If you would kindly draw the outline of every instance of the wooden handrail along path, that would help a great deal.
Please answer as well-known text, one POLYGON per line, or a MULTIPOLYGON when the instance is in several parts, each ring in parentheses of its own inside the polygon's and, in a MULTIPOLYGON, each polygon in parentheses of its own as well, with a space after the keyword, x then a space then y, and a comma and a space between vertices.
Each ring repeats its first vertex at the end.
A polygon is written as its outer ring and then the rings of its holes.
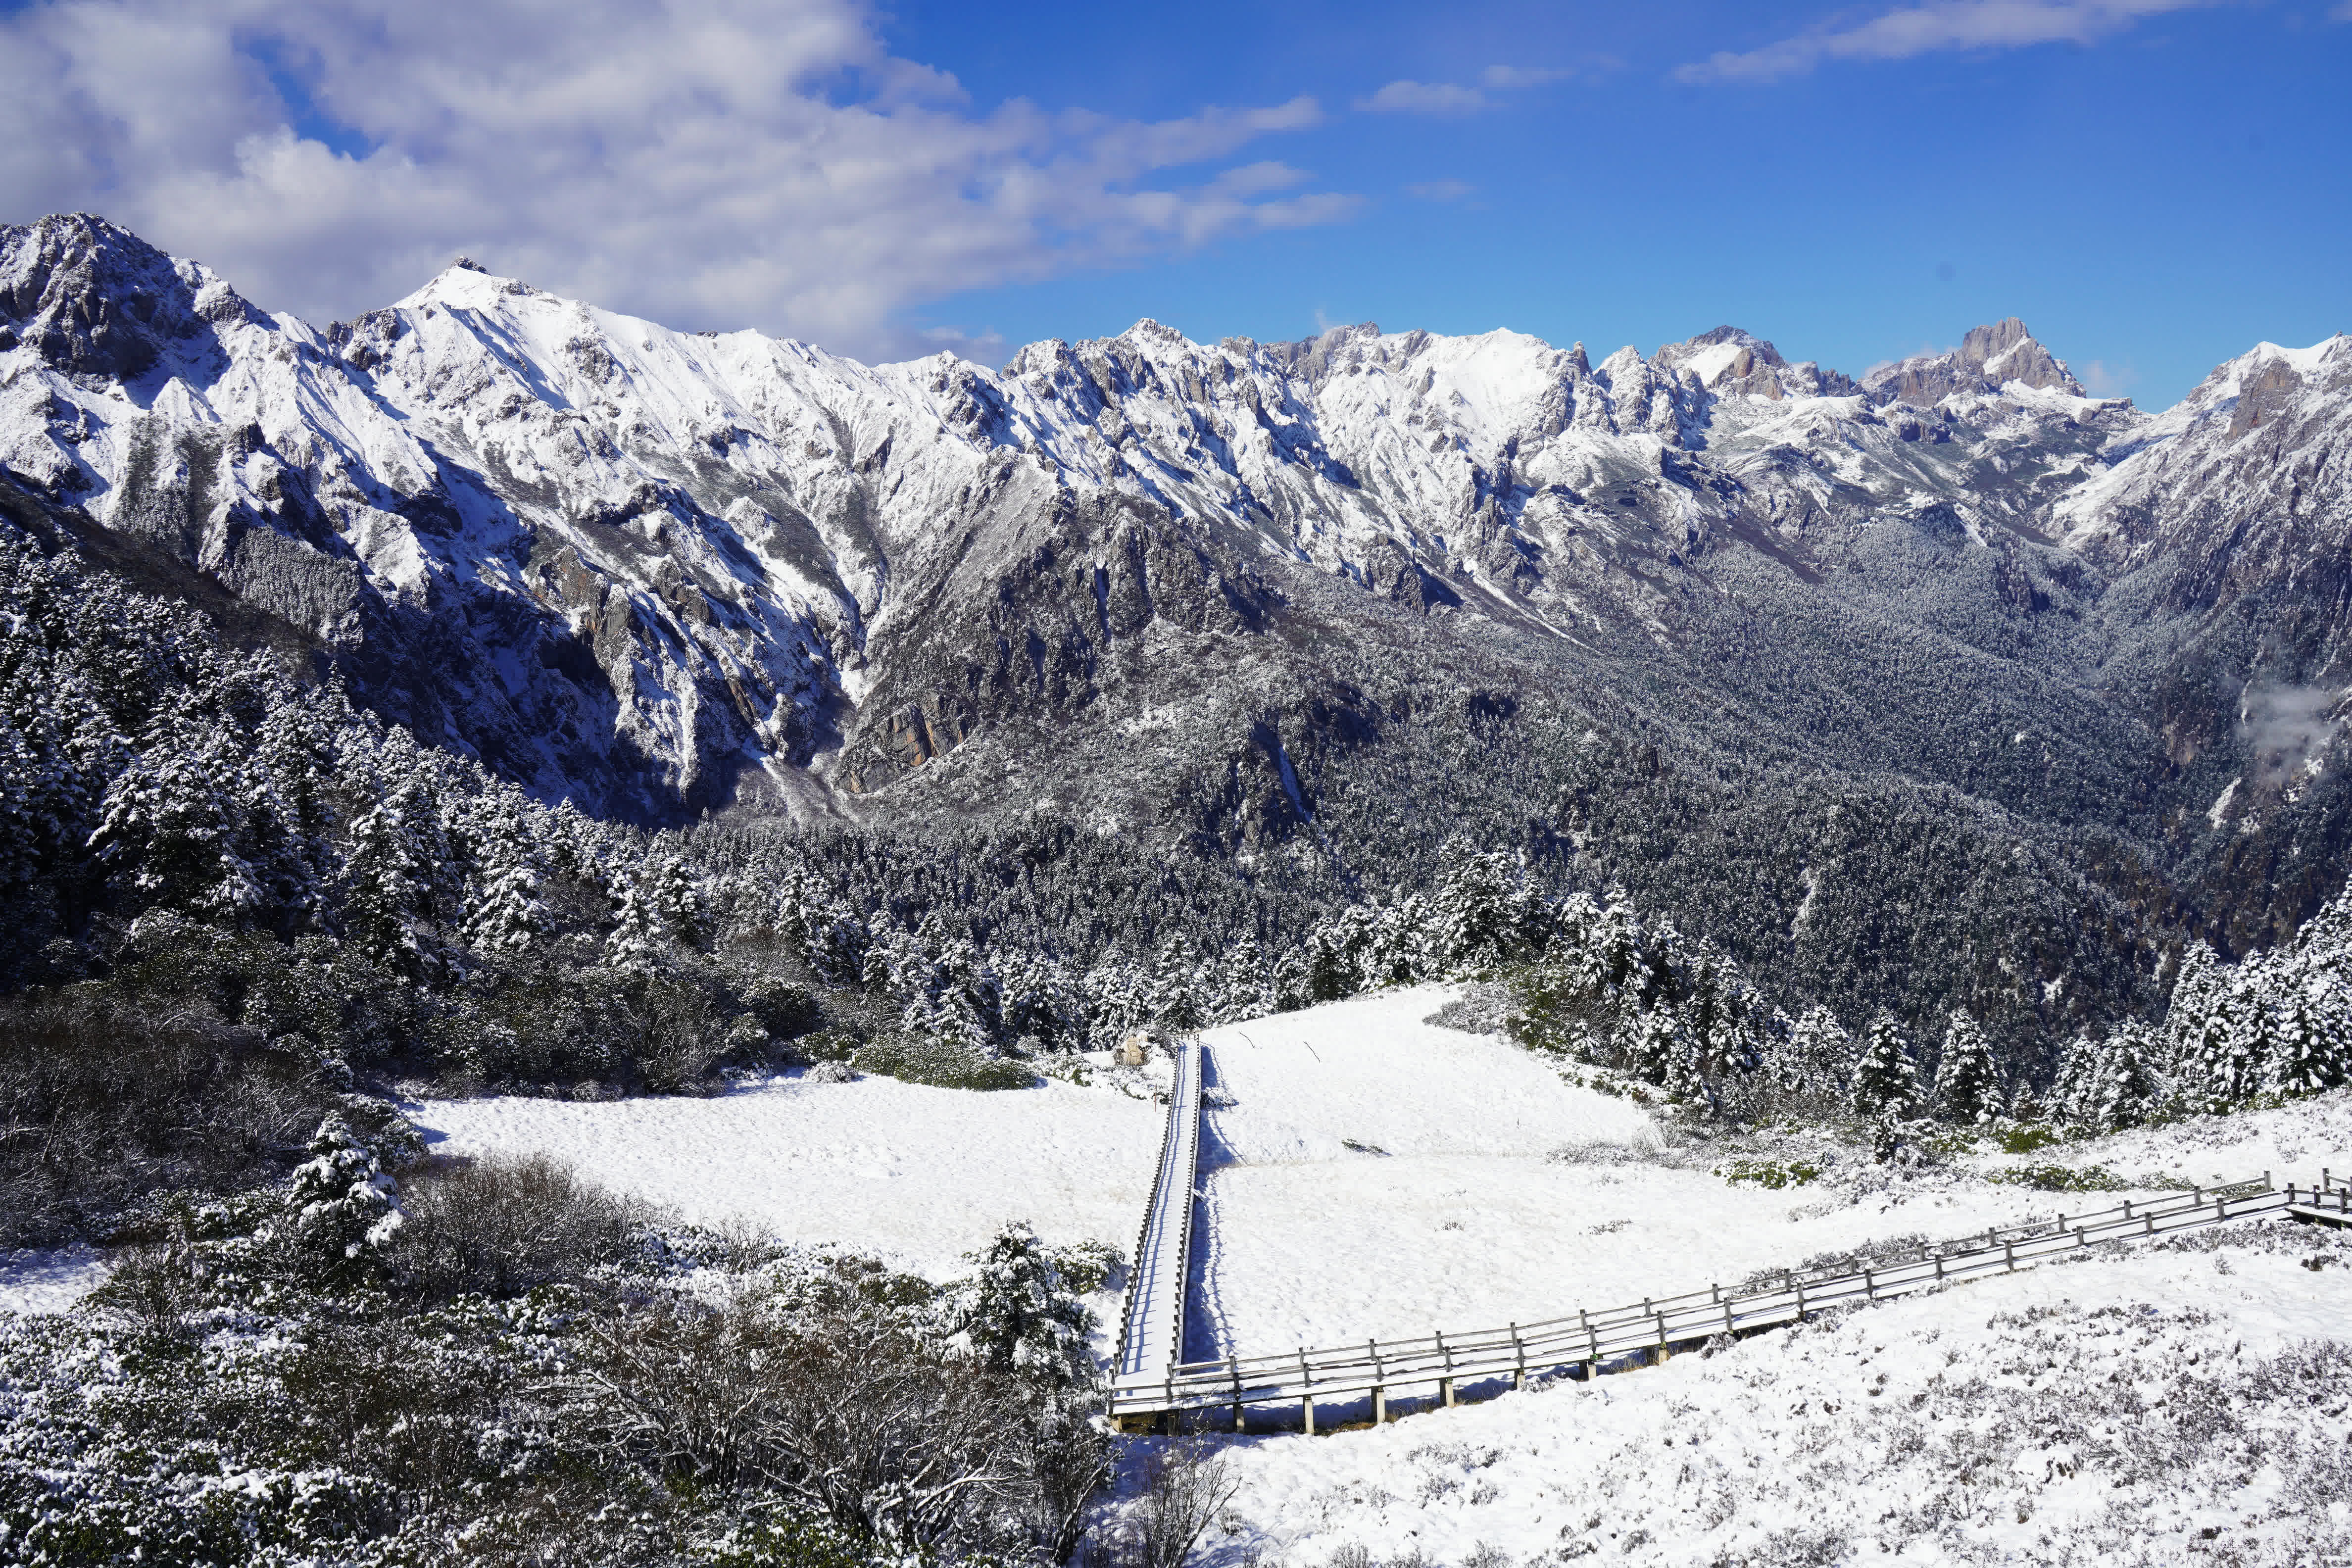
POLYGON ((1124 1426, 1171 1423, 1183 1411, 1229 1409, 1236 1431, 1249 1405, 1297 1405, 1312 1434, 1318 1402, 1370 1400, 1374 1421, 1387 1420, 1389 1398, 1402 1391, 1424 1388, 1448 1406, 1470 1385, 1502 1381, 1519 1388, 1531 1377, 1577 1370, 1587 1379, 1610 1367, 1654 1364, 1676 1346, 1801 1321, 1832 1306, 1879 1300, 1989 1274, 2009 1272, 2105 1241, 2158 1236, 2271 1214, 2352 1224, 2352 1186, 2327 1173, 2319 1187, 2273 1190, 2267 1177, 2086 1214, 1996 1228, 1843 1271, 1787 1271, 1749 1282, 1508 1327, 1202 1363, 1122 1361, 1109 1393, 1108 1412, 1124 1426))
POLYGON ((1114 1382, 1118 1385, 1169 1381, 1182 1353, 1200 1137, 1203 1047, 1196 1040, 1185 1040, 1178 1046, 1167 1121, 1153 1187, 1136 1247, 1123 1310, 1114 1382))

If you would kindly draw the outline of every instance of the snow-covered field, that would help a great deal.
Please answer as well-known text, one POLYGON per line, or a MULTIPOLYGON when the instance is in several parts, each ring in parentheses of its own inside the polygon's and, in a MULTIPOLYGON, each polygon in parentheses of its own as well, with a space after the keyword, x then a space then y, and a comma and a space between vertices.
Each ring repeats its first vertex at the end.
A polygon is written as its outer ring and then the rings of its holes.
POLYGON ((110 1268, 101 1254, 88 1246, 79 1246, 61 1248, 27 1250, 0 1257, 0 1311, 29 1314, 64 1311, 105 1280, 110 1268))
POLYGON ((1034 1089, 986 1093, 924 1088, 878 1077, 824 1085, 790 1077, 708 1099, 650 1099, 593 1103, 514 1098, 417 1101, 404 1108, 438 1153, 547 1152, 610 1186, 665 1204, 698 1223, 753 1222, 790 1243, 854 1247, 934 1278, 946 1278, 1007 1220, 1025 1220, 1056 1246, 1094 1238, 1131 1248, 1148 1195, 1165 1112, 1145 1100, 1054 1081, 1034 1089))
MULTIPOLYGON (((1643 1160, 1635 1148, 1656 1138, 1650 1117, 1626 1101, 1564 1083, 1550 1067, 1507 1042, 1423 1023, 1451 994, 1444 986, 1394 991, 1207 1032, 1217 1082, 1234 1102, 1210 1112, 1199 1302, 1188 1353, 1198 1358, 1501 1326, 1665 1296, 1906 1233, 1952 1237, 2023 1218, 2100 1209, 2147 1192, 2053 1194, 1947 1173, 1906 1180, 1877 1173, 1776 1190, 1726 1184, 1706 1162, 1643 1160)), ((1974 1163, 1990 1169, 2031 1163, 2104 1163, 2128 1180, 2239 1180, 2270 1168, 2310 1181, 2326 1163, 2352 1168, 2352 1100, 2342 1100, 1974 1163)))
POLYGON ((1352 1545, 1383 1563, 1514 1564, 1596 1559, 1665 1563, 2026 1563, 2105 1564, 2196 1561, 2315 1565, 2352 1561, 2352 1237, 2260 1223, 2090 1258, 1869 1308, 1586 1384, 1570 1379, 1476 1405, 1329 1436, 1233 1439, 1226 1459, 1240 1485, 1208 1560, 1320 1568, 1352 1545))
MULTIPOLYGON (((2260 1221, 2153 1243, 2111 1244, 2081 1259, 1912 1297, 1583 1385, 1570 1380, 1371 1429, 1234 1439, 1224 1452, 1240 1489, 1207 1543, 1210 1562, 1321 1568, 1355 1546, 1379 1563, 1489 1568, 1597 1557, 1667 1563, 2352 1562, 2352 1234, 2260 1221)), ((2176 1183, 2352 1172, 2352 1094, 1905 1174, 1852 1163, 1780 1192, 1727 1184, 1633 1104, 1579 1087, 1506 1042, 1423 1024, 1448 993, 1423 987, 1210 1031, 1213 1074, 1192 1353, 1247 1352, 1525 1320, 1680 1290, 1895 1236, 1954 1237, 2025 1216, 2092 1210, 2176 1183), (1982 1179, 2015 1164, 2099 1165, 2146 1188, 2058 1195, 1982 1179)), ((699 1219, 751 1218, 793 1239, 870 1249, 939 1276, 1006 1218, 1028 1218, 1051 1240, 1131 1240, 1146 1198, 1161 1111, 1102 1087, 971 1095, 870 1079, 835 1087, 785 1079, 705 1100, 422 1102, 411 1111, 448 1152, 543 1150, 699 1219)))

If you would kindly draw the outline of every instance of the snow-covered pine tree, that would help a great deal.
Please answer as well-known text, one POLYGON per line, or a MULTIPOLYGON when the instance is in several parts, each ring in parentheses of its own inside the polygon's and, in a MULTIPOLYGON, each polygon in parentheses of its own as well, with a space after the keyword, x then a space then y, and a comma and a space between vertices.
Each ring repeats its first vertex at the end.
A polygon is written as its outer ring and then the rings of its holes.
POLYGON ((1700 1059, 1700 1047, 1678 1008, 1670 1004, 1633 1014, 1626 1019, 1622 1049, 1627 1069, 1649 1083, 1660 1086, 1675 1098, 1696 1100, 1710 1099, 1700 1059))
POLYGON ((241 842, 241 798, 256 788, 232 731, 201 709, 193 693, 184 693, 163 708, 141 735, 136 756, 107 789, 91 843, 141 907, 170 909, 199 921, 236 928, 265 910, 267 898, 241 842))
POLYGON ((1984 1030, 1966 1009, 1953 1010, 1937 1064, 1934 1089, 1937 1110, 1944 1120, 1968 1126, 1988 1124, 2001 1115, 2007 1102, 1999 1065, 1984 1030))
POLYGON ((414 820, 421 808, 414 784, 407 784, 358 814, 351 825, 340 881, 345 937, 371 960, 406 973, 421 973, 434 958, 433 944, 424 921, 430 897, 430 880, 415 841, 414 820))
POLYGON ((1831 1008, 1817 1004, 1801 1015, 1770 1067, 1778 1087, 1785 1093, 1802 1100, 1831 1105, 1843 1105, 1851 1101, 1856 1047, 1831 1008))
POLYGON ((1538 923, 1530 906, 1541 902, 1526 885, 1516 858, 1501 850, 1480 852, 1464 839, 1450 841, 1441 853, 1440 884, 1430 904, 1433 953, 1446 974, 1465 975, 1487 972, 1528 954, 1530 929, 1538 923))
POLYGON ((1269 967, 1256 938, 1246 935, 1226 946, 1216 963, 1213 1014, 1216 1022, 1241 1021, 1265 1016, 1276 1010, 1277 1004, 1269 967))
POLYGON ((381 1169, 375 1152, 358 1139, 341 1113, 330 1113, 321 1122, 309 1144, 310 1159, 294 1172, 286 1201, 288 1239, 323 1276, 342 1277, 364 1268, 371 1258, 388 1246, 404 1220, 396 1203, 396 1183, 381 1169))
POLYGON ((468 898, 463 933, 467 944, 484 952, 519 952, 528 950, 548 928, 548 911, 539 897, 541 876, 535 868, 520 818, 508 816, 488 824, 476 857, 476 873, 468 898))
POLYGON ((1016 1222, 1004 1226, 982 1250, 966 1256, 972 1271, 946 1288, 940 1305, 939 1324, 949 1346, 993 1370, 1027 1376, 1059 1388, 1090 1383, 1097 1373, 1087 1342, 1096 1321, 1090 1310, 1065 1285, 1054 1255, 1027 1225, 1016 1222))
POLYGON ((2347 1009, 2346 994, 2334 975, 2322 972, 2308 974, 2280 1000, 2264 1080, 2264 1089, 2283 1096, 2317 1094, 2345 1082, 2352 1070, 2352 1009, 2347 1009))
POLYGON ((1882 1011, 1873 1019, 1864 1033, 1853 1068, 1850 1105, 1854 1114, 1875 1123, 1899 1123, 1917 1118, 1921 1099, 1912 1049, 1900 1024, 1891 1014, 1882 1011))

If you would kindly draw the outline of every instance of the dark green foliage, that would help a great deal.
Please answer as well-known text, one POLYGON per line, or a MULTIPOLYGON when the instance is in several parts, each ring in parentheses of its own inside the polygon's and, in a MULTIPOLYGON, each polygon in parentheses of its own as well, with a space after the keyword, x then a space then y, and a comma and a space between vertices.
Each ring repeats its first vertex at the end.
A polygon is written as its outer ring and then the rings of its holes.
POLYGON ((135 1005, 107 986, 82 985, 0 998, 0 1248, 58 1242, 104 1229, 125 1208, 166 1187, 218 1193, 279 1175, 302 1156, 307 1139, 336 1100, 334 1079, 304 1053, 273 1044, 202 1007, 135 1005))
POLYGON ((902 1031, 862 1046, 849 1059, 856 1070, 938 1088, 987 1090, 1025 1089, 1037 1082, 1034 1071, 1017 1061, 985 1057, 955 1041, 902 1031))

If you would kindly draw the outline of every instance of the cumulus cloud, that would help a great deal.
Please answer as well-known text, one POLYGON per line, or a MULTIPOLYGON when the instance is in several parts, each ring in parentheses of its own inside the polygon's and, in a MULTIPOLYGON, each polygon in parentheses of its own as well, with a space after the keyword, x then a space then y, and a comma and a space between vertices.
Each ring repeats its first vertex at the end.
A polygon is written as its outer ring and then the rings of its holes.
POLYGON ((1899 8, 1853 26, 1819 27, 1745 53, 1717 52, 1705 61, 1678 67, 1674 77, 1686 83, 1727 80, 1767 81, 1806 72, 1825 62, 1900 60, 1935 52, 1998 50, 2055 42, 2092 43, 2152 16, 2221 4, 2228 0, 1939 0, 1929 4, 1899 8))
POLYGON ((294 0, 53 0, 0 18, 0 215, 15 220, 74 207, 102 212, 170 249, 211 262, 260 303, 320 318, 347 315, 402 296, 459 252, 547 288, 688 327, 761 326, 866 355, 936 348, 904 321, 910 307, 961 289, 1120 264, 1234 236, 1344 220, 1359 198, 1300 189, 1307 177, 1274 162, 1219 166, 1257 140, 1321 120, 1312 99, 1150 121, 1016 101, 977 111, 950 76, 888 54, 866 0, 357 0, 327 7, 294 0))

